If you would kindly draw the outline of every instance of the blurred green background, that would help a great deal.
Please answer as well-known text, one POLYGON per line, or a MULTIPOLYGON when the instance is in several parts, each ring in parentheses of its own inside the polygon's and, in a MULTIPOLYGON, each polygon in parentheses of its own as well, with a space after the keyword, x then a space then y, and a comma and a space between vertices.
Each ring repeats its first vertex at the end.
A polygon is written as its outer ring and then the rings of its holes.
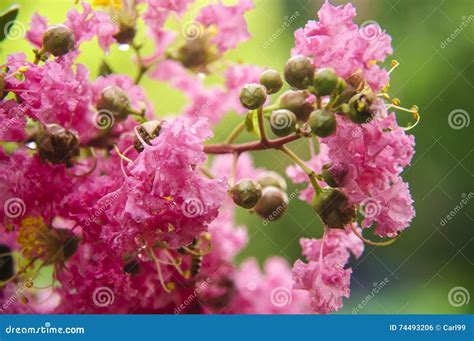
MULTIPOLYGON (((361 258, 351 262, 353 270, 351 299, 346 300, 342 313, 473 313, 474 278, 473 274, 474 248, 473 234, 474 212, 473 199, 456 212, 451 220, 444 224, 440 221, 473 192, 474 161, 473 144, 474 123, 468 124, 474 112, 474 8, 472 0, 367 0, 353 2, 358 10, 357 22, 361 24, 367 20, 374 20, 393 37, 394 57, 402 64, 392 75, 390 94, 400 98, 404 106, 419 105, 422 122, 410 132, 416 136, 416 154, 411 166, 405 170, 404 177, 410 184, 417 215, 410 228, 405 231, 396 243, 388 247, 367 247, 361 258), (386 285, 370 299, 364 300, 378 284, 385 281, 386 285), (466 304, 457 304, 460 291, 466 304), (462 116, 465 121, 449 120, 451 112, 451 118, 462 116)), ((256 8, 247 15, 252 39, 228 54, 228 59, 274 68, 281 71, 293 45, 293 31, 314 17, 323 1, 309 0, 255 0, 256 8), (277 37, 272 43, 267 42, 275 33, 277 37)), ((238 258, 254 256, 263 262, 268 255, 281 255, 293 263, 300 255, 299 238, 311 236, 320 237, 322 230, 310 207, 297 200, 291 200, 289 213, 279 221, 266 226, 257 218, 243 211, 238 212, 238 221, 249 227, 250 244, 238 258)), ((27 28, 32 12, 37 11, 49 18, 49 23, 59 23, 64 21, 66 11, 73 5, 73 0, 1 0, 0 11, 15 3, 21 4, 19 20, 27 28)), ((143 84, 159 116, 178 113, 185 104, 184 96, 164 85, 145 78, 143 84)), ((288 162, 279 153, 254 153, 256 165, 284 173, 288 162)), ((131 52, 121 52, 114 46, 106 59, 116 71, 134 75, 135 70, 130 67, 131 52)), ((91 77, 95 77, 101 60, 97 43, 84 44, 79 61, 90 67, 91 77)), ((32 54, 28 43, 20 39, 4 41, 0 47, 0 58, 3 62, 7 54, 18 51, 32 54)), ((222 140, 241 119, 236 115, 231 113, 217 129, 215 140, 222 140)), ((199 6, 206 2, 198 1, 182 20, 189 20, 199 12, 199 6)), ((290 146, 305 156, 307 147, 296 143, 290 146)), ((147 50, 151 50, 150 41, 142 35, 147 50)), ((400 123, 404 123, 404 114, 399 113, 400 123)), ((294 192, 295 187, 290 185, 289 194, 294 192)), ((242 141, 251 138, 247 135, 242 137, 242 141)), ((331 1, 338 4, 343 1, 331 1)))

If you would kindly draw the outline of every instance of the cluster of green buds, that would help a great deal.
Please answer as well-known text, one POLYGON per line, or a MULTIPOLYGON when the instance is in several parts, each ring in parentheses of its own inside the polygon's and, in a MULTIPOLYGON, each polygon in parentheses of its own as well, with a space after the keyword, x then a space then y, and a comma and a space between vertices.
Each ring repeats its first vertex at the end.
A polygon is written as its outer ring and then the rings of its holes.
POLYGON ((285 179, 277 173, 270 171, 265 173, 256 180, 248 179, 243 179, 238 182, 231 188, 230 193, 235 204, 244 208, 249 209, 255 212, 266 221, 271 221, 279 219, 287 210, 288 203, 287 186, 285 179))

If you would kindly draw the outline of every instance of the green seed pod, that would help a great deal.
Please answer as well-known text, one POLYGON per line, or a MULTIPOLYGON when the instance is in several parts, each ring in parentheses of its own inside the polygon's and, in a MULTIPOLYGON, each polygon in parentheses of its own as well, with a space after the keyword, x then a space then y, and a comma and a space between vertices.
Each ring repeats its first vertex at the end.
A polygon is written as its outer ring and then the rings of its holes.
POLYGON ((317 136, 322 137, 326 137, 331 135, 335 132, 337 127, 337 123, 335 117, 333 113, 326 109, 319 109, 312 112, 310 116, 308 121, 311 131, 317 136))
POLYGON ((6 281, 15 275, 15 270, 13 258, 11 254, 11 250, 7 245, 1 244, 0 245, 0 281, 6 281))
POLYGON ((44 51, 48 52, 57 57, 62 56, 70 52, 74 49, 75 45, 75 38, 74 34, 71 29, 64 25, 63 24, 50 26, 44 33, 42 42, 44 51))
POLYGON ((279 174, 275 172, 271 171, 268 171, 258 178, 259 183, 262 187, 263 188, 271 186, 279 188, 283 191, 286 192, 287 188, 287 184, 284 178, 279 174))
POLYGON ((266 94, 266 90, 264 86, 256 83, 252 83, 250 84, 246 84, 242 89, 240 93, 240 101, 243 106, 251 111, 260 107, 265 103, 267 95, 266 94))
POLYGON ((117 121, 124 121, 128 117, 130 106, 130 100, 126 92, 120 88, 116 86, 109 86, 104 88, 100 97, 97 104, 97 108, 99 111, 104 110, 112 112, 114 116, 117 121))
POLYGON ((261 85, 265 86, 266 90, 267 90, 267 94, 272 94, 276 93, 282 89, 283 83, 282 79, 279 73, 275 70, 270 69, 265 71, 260 75, 260 79, 259 80, 261 85))
POLYGON ((285 79, 289 85, 297 89, 302 90, 307 89, 313 82, 314 73, 315 69, 311 61, 308 57, 302 55, 298 55, 289 59, 284 69, 284 75, 285 79))
POLYGON ((373 117, 375 112, 371 107, 376 98, 374 94, 368 93, 360 93, 353 96, 349 102, 349 118, 355 123, 363 124, 369 122, 373 117))
POLYGON ((315 194, 312 205, 315 210, 324 222, 324 224, 331 228, 342 228, 355 219, 355 208, 349 205, 347 197, 340 189, 334 188, 325 188, 319 193, 315 194))
POLYGON ((242 179, 236 184, 232 187, 231 191, 231 195, 233 200, 235 204, 244 208, 249 209, 253 208, 258 202, 262 195, 262 189, 259 183, 254 181, 250 179, 242 179))
POLYGON ((315 90, 317 95, 322 96, 326 96, 331 94, 336 88, 338 84, 339 79, 335 72, 332 68, 323 68, 317 70, 314 75, 313 86, 315 90))
POLYGON ((72 158, 79 156, 80 151, 79 146, 79 140, 77 135, 57 124, 50 124, 45 126, 44 130, 39 132, 35 137, 35 141, 38 147, 39 154, 42 160, 47 160, 53 164, 58 164, 63 163, 67 166, 72 166, 72 158))
POLYGON ((297 119, 296 115, 292 112, 286 109, 281 109, 272 112, 270 118, 270 123, 271 129, 275 135, 281 137, 286 136, 294 132, 296 127, 297 119))
POLYGON ((289 110, 295 114, 299 122, 306 122, 310 114, 314 109, 314 105, 308 101, 308 97, 312 94, 305 90, 294 91, 290 90, 282 94, 278 101, 280 108, 289 110))
POLYGON ((287 210, 289 200, 287 194, 279 188, 270 186, 264 188, 262 192, 262 196, 255 207, 255 212, 266 221, 271 221, 279 219, 287 210))
MULTIPOLYGON (((155 120, 151 120, 143 123, 137 128, 137 132, 146 144, 151 145, 151 141, 159 135, 164 121, 155 120)), ((141 152, 145 149, 138 137, 135 136, 134 147, 138 152, 141 152)))

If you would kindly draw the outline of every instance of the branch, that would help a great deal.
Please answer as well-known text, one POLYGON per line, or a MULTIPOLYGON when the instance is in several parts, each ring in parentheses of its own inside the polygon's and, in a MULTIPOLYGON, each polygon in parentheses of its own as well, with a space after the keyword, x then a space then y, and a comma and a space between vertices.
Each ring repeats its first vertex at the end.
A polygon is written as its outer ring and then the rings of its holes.
POLYGON ((284 137, 272 140, 268 140, 264 143, 263 141, 257 141, 238 144, 230 144, 226 143, 218 144, 209 144, 204 146, 204 152, 210 154, 221 154, 238 153, 242 153, 248 151, 256 151, 270 149, 278 149, 282 146, 286 144, 297 140, 303 136, 297 134, 293 134, 284 137))

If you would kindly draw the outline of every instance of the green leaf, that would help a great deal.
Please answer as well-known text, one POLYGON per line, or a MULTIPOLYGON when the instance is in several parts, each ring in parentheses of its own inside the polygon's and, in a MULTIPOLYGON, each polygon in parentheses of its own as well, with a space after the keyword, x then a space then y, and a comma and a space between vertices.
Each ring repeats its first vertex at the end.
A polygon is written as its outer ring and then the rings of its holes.
POLYGON ((13 5, 8 9, 0 14, 0 42, 4 40, 7 36, 12 27, 15 25, 15 21, 18 15, 19 11, 19 6, 17 5, 13 5))
POLYGON ((103 59, 99 67, 99 76, 106 76, 114 73, 114 72, 108 63, 104 60, 103 59))

